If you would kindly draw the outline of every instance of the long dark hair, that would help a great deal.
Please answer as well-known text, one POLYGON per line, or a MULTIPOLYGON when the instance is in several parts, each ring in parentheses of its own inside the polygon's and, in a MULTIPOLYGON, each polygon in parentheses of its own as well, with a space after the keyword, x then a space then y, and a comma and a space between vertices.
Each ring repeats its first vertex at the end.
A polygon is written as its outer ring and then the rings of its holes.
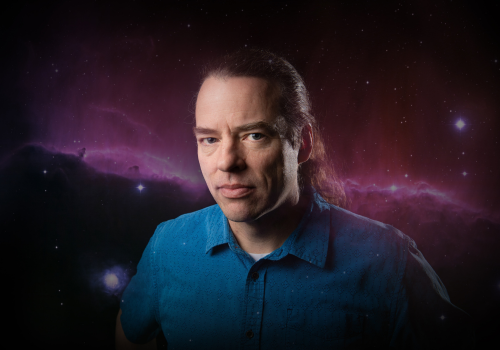
POLYGON ((277 122, 282 136, 290 142, 294 149, 300 145, 302 130, 307 124, 311 125, 313 133, 313 150, 309 160, 299 165, 298 176, 300 189, 302 193, 311 186, 329 203, 345 208, 347 204, 343 186, 337 175, 332 162, 328 157, 316 118, 312 115, 309 95, 302 78, 293 66, 286 60, 268 51, 260 49, 242 49, 207 64, 202 71, 201 84, 209 77, 225 78, 234 77, 255 77, 265 79, 277 88, 279 93, 279 111, 282 123, 277 122))

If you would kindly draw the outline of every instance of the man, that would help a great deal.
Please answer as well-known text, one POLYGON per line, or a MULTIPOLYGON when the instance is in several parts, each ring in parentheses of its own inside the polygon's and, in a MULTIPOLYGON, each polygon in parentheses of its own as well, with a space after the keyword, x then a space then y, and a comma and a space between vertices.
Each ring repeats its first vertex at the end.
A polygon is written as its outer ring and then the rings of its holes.
POLYGON ((244 50, 223 58, 205 70, 196 104, 194 133, 197 139, 200 168, 217 205, 160 224, 145 250, 135 275, 122 296, 121 309, 117 319, 117 349, 141 343, 154 347, 154 340, 161 328, 170 349, 335 349, 370 348, 426 349, 435 348, 471 348, 469 317, 450 303, 446 289, 411 239, 393 227, 359 216, 340 208, 345 204, 345 196, 327 159, 316 121, 311 114, 307 92, 301 77, 287 61, 264 50, 244 50))

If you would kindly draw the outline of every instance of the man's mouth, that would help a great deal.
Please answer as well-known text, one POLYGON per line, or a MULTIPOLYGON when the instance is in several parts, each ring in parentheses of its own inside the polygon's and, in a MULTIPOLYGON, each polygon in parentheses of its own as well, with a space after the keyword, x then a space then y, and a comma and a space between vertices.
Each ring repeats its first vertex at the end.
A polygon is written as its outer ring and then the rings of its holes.
POLYGON ((218 188, 222 195, 227 198, 234 199, 241 198, 248 195, 249 194, 254 191, 255 188, 251 186, 248 186, 240 184, 234 184, 230 185, 223 185, 218 188))

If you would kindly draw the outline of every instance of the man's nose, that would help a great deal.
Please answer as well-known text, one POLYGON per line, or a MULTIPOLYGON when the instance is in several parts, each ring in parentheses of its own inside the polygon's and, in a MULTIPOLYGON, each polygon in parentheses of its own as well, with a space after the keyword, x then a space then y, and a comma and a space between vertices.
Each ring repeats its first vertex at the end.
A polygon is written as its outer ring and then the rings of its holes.
POLYGON ((222 142, 217 165, 219 170, 225 172, 232 172, 244 170, 246 166, 242 150, 237 141, 231 140, 227 140, 222 142))

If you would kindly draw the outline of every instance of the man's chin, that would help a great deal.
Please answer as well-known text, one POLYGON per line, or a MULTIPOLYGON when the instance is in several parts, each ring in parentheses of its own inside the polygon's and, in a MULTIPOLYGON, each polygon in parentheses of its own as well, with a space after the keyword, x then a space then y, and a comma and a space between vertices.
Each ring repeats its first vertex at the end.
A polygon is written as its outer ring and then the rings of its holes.
POLYGON ((250 222, 255 220, 260 216, 260 212, 254 208, 250 208, 242 203, 224 203, 223 205, 219 204, 219 206, 228 220, 235 222, 250 222))
POLYGON ((242 212, 236 213, 232 212, 228 212, 223 210, 223 212, 227 219, 233 222, 250 222, 255 220, 258 216, 259 215, 251 215, 251 213, 240 213, 242 212))

